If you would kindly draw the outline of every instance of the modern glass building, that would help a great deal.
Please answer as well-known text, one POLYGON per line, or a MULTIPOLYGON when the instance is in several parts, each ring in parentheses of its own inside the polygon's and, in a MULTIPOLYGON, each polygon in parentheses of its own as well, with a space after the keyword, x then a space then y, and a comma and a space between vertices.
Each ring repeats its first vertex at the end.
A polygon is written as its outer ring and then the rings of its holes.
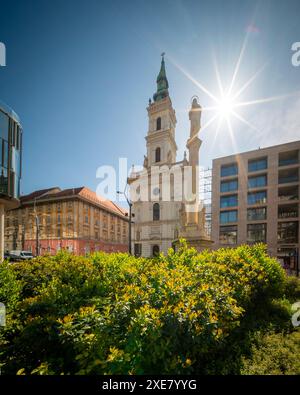
POLYGON ((2 262, 4 254, 4 214, 6 210, 15 208, 19 206, 20 185, 21 173, 22 145, 22 128, 17 114, 8 107, 0 102, 0 262, 2 262))
POLYGON ((300 140, 288 143, 246 152, 213 160, 212 183, 212 238, 215 242, 214 247, 232 247, 243 244, 253 244, 261 241, 267 245, 269 253, 279 259, 288 273, 300 275, 300 140))
POLYGON ((19 118, 16 113, 15 113, 5 105, 0 102, 0 200, 4 199, 13 203, 14 200, 19 198, 20 192, 21 167, 22 151, 22 130, 19 118))

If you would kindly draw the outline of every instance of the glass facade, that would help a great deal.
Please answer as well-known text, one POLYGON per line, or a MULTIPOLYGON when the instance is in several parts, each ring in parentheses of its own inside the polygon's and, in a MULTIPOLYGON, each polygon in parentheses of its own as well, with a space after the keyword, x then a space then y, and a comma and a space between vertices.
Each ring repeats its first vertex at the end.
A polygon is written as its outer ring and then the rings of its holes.
POLYGON ((22 142, 22 130, 19 122, 16 117, 0 107, 0 172, 1 170, 0 179, 0 195, 12 198, 18 198, 20 194, 21 164, 22 142))
POLYGON ((238 167, 237 163, 231 163, 233 164, 225 165, 221 166, 221 177, 225 177, 235 175, 239 174, 238 173, 238 167))
POLYGON ((266 219, 267 209, 266 207, 261 207, 263 208, 252 208, 247 210, 247 220, 250 221, 264 220, 266 219))
POLYGON ((236 195, 231 195, 227 196, 222 196, 220 199, 220 207, 223 208, 230 207, 234 207, 238 205, 238 196, 236 195))
POLYGON ((223 224, 234 222, 237 222, 237 210, 232 210, 228 211, 224 211, 220 213, 220 223, 223 224))
POLYGON ((229 245, 233 245, 237 243, 237 226, 235 225, 233 226, 221 226, 220 229, 220 243, 223 244, 229 245))
POLYGON ((267 176, 265 175, 259 175, 261 176, 249 177, 248 180, 248 188, 256 188, 263 187, 267 185, 267 176))
POLYGON ((261 170, 267 169, 267 158, 260 158, 253 160, 249 160, 248 165, 248 172, 253 172, 261 170))
POLYGON ((266 231, 267 227, 265 223, 261 224, 248 224, 247 227, 247 242, 249 243, 266 242, 266 231))
POLYGON ((234 180, 226 181, 222 181, 220 187, 221 192, 225 192, 236 191, 238 188, 238 180, 236 179, 234 180))
POLYGON ((267 193, 266 191, 262 191, 260 192, 248 193, 248 204, 251 205, 258 204, 262 204, 266 203, 267 199, 267 193))

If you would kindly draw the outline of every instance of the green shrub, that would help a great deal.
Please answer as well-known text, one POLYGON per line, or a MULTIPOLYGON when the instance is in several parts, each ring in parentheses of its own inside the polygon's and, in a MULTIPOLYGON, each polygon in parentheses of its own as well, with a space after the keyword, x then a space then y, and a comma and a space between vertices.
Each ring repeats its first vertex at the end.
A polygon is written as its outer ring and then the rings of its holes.
POLYGON ((284 334, 280 333, 261 336, 257 339, 256 344, 252 346, 251 354, 252 354, 250 358, 243 358, 242 365, 242 374, 253 375, 300 375, 300 330, 288 334, 284 334))
POLYGON ((28 262, 6 268, 13 278, 11 287, 17 287, 18 303, 3 333, 2 351, 0 357, 2 372, 10 374, 101 374, 184 373, 221 374, 240 374, 242 356, 250 352, 254 332, 261 330, 290 330, 289 301, 285 299, 286 281, 284 272, 277 261, 267 256, 263 245, 249 246, 199 253, 183 244, 176 254, 172 249, 166 256, 162 255, 155 259, 136 258, 125 254, 96 253, 86 257, 79 257, 63 252, 54 257, 40 257, 28 262))

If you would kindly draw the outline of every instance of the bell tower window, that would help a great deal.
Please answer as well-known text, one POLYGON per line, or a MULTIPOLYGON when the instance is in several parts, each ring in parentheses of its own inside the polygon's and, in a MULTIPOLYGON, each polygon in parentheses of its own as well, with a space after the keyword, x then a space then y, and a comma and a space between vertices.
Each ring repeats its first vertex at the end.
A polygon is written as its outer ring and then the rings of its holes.
POLYGON ((157 221, 160 220, 160 208, 159 203, 154 203, 153 208, 153 221, 157 221))
POLYGON ((160 130, 161 128, 161 117, 158 117, 156 121, 156 130, 160 130))
POLYGON ((160 162, 161 160, 161 151, 160 147, 157 147, 155 151, 155 162, 160 162))

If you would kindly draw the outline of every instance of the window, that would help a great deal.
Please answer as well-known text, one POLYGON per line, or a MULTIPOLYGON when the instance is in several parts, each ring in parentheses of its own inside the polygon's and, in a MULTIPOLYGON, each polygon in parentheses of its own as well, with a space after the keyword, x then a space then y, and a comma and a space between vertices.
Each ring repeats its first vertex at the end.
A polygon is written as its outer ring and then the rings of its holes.
POLYGON ((278 183, 281 184, 285 183, 298 182, 299 177, 298 176, 298 170, 297 168, 295 169, 283 170, 279 171, 278 178, 278 183))
POLYGON ((85 223, 88 224, 89 223, 89 219, 87 215, 85 217, 85 223))
POLYGON ((9 119, 7 115, 0 110, 0 137, 3 139, 8 141, 8 137, 9 123, 9 119))
POLYGON ((265 156, 264 158, 260 158, 248 161, 248 172, 253 172, 261 170, 267 169, 267 159, 265 156))
POLYGON ((266 242, 266 225, 265 223, 263 224, 248 224, 247 227, 247 242, 250 243, 266 242))
POLYGON ((156 130, 160 130, 161 128, 161 117, 158 117, 156 121, 156 130))
POLYGON ((281 243, 297 243, 298 241, 298 222, 296 221, 294 222, 279 222, 278 225, 278 242, 281 243))
POLYGON ((140 241, 140 231, 137 231, 136 234, 136 240, 139 241, 140 241))
POLYGON ((161 220, 160 219, 160 207, 158 203, 154 203, 153 208, 153 221, 161 220))
POLYGON ((142 253, 142 245, 140 243, 136 243, 135 245, 134 243, 134 254, 136 257, 140 257, 142 253))
POLYGON ((249 205, 258 204, 262 204, 266 203, 267 199, 267 192, 265 191, 260 191, 262 192, 248 193, 248 203, 249 205))
POLYGON ((238 205, 238 199, 237 195, 231 195, 227 196, 222 196, 220 199, 220 207, 223 208, 229 207, 233 207, 238 205))
POLYGON ((237 210, 232 210, 230 211, 226 211, 220 212, 220 223, 223 224, 229 223, 232 222, 237 222, 237 210))
POLYGON ((220 243, 223 244, 233 245, 237 243, 237 226, 221 226, 220 229, 220 243))
POLYGON ((293 151, 279 153, 279 163, 278 161, 279 166, 284 166, 291 165, 299 163, 299 155, 297 150, 293 151))
POLYGON ((61 229, 59 228, 57 228, 57 237, 60 238, 61 236, 61 229))
POLYGON ((248 179, 248 188, 256 188, 263 187, 267 185, 267 176, 265 175, 260 175, 262 176, 250 177, 248 179))
POLYGON ((226 165, 222 165, 221 168, 221 177, 225 177, 235 175, 239 174, 238 173, 238 168, 237 163, 233 163, 233 164, 226 165))
POLYGON ((220 187, 221 192, 225 192, 236 191, 238 188, 238 180, 236 179, 234 180, 226 181, 222 181, 221 184, 221 189, 220 187))
POLYGON ((158 245, 154 245, 152 248, 152 255, 153 257, 157 257, 159 255, 160 251, 159 247, 158 245))
POLYGON ((263 208, 251 208, 247 210, 247 219, 248 221, 265 220, 266 218, 267 212, 267 208, 265 207, 261 207, 263 208))
POLYGON ((161 151, 160 147, 157 147, 155 151, 155 162, 160 162, 161 160, 161 151))

